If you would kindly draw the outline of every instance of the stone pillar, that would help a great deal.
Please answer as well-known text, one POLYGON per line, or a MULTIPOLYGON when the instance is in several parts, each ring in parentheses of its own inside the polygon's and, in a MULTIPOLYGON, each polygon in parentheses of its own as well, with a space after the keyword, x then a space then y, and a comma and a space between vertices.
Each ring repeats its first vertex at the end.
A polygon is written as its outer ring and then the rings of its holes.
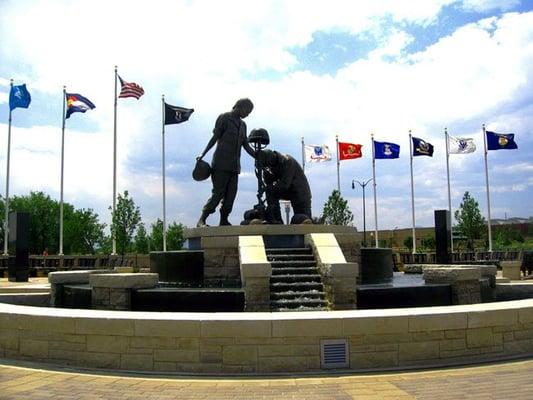
POLYGON ((356 282, 359 271, 359 266, 357 263, 347 262, 339 245, 334 235, 330 233, 314 233, 305 235, 305 243, 312 248, 317 262, 318 270, 321 275, 326 293, 326 297, 334 310, 347 309, 355 309, 357 304, 356 290, 357 286, 356 282))
POLYGON ((270 278, 272 274, 272 269, 271 264, 267 260, 264 244, 262 236, 239 236, 239 243, 238 247, 241 277, 242 285, 245 292, 245 311, 270 311, 270 278))
POLYGON ((95 309, 120 310, 131 310, 131 292, 135 289, 152 288, 158 285, 158 274, 152 273, 118 273, 102 274, 96 273, 89 276, 89 284, 92 289, 92 307, 95 309))
POLYGON ((517 260, 519 261, 502 261, 501 260, 500 265, 502 268, 502 276, 511 280, 520 280, 521 278, 521 261, 517 260))
POLYGON ((455 305, 481 303, 481 294, 480 285, 481 271, 479 267, 428 267, 424 269, 423 276, 426 283, 431 284, 450 284, 452 293, 452 304, 455 305))

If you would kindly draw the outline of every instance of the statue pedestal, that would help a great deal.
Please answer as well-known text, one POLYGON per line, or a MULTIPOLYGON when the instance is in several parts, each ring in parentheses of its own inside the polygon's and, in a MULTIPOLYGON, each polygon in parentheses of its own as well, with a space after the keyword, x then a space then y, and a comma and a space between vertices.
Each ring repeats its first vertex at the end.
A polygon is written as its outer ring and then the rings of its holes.
POLYGON ((204 254, 204 284, 215 286, 233 286, 238 287, 242 286, 239 259, 239 237, 246 236, 262 236, 265 248, 293 248, 306 247, 305 235, 316 233, 330 233, 334 235, 344 255, 347 262, 360 263, 360 247, 362 236, 355 227, 346 226, 302 224, 303 225, 248 225, 208 227, 185 229, 184 236, 187 240, 187 249, 192 250, 202 250, 204 254))

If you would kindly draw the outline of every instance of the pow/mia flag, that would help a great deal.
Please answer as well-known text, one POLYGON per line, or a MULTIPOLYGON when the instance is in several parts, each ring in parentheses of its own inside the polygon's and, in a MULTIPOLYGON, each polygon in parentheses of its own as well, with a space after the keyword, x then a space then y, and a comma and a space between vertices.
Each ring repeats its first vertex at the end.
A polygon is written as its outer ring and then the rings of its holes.
POLYGON ((188 120, 190 116, 194 111, 194 109, 190 109, 177 106, 168 105, 165 101, 165 110, 164 123, 165 125, 182 123, 188 120))
POLYGON ((432 157, 434 150, 433 145, 427 142, 422 139, 414 137, 412 137, 413 147, 413 156, 428 156, 432 157))

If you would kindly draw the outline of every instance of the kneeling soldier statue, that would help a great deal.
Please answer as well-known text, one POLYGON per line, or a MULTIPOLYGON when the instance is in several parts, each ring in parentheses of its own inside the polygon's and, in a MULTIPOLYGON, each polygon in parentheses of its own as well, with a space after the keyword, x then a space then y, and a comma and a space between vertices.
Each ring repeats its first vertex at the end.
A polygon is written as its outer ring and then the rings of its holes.
POLYGON ((300 223, 305 220, 312 218, 311 205, 311 193, 308 181, 301 166, 292 156, 269 150, 262 150, 257 153, 257 163, 259 167, 263 169, 263 177, 265 185, 265 189, 267 205, 266 214, 266 219, 268 223, 283 223, 279 200, 290 200, 294 213, 293 223, 300 223))

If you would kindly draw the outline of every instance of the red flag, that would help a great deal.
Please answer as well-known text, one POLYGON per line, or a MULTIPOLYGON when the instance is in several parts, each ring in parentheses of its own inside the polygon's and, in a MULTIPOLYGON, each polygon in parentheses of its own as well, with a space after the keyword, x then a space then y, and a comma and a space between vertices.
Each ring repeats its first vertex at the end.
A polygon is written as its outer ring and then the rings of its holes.
POLYGON ((362 150, 361 152, 362 145, 360 144, 347 143, 339 142, 339 159, 341 160, 354 159, 362 157, 362 150))

